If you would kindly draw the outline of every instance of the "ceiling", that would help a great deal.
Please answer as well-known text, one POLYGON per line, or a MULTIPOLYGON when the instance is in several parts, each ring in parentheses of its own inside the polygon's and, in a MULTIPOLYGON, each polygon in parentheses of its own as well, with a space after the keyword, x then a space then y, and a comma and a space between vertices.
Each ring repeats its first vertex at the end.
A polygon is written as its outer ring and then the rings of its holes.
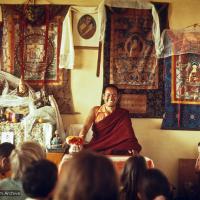
POLYGON ((0 4, 23 4, 29 2, 27 1, 37 4, 60 4, 75 5, 92 6, 98 5, 102 0, 9 0, 11 1, 5 0, 0 0, 0 4))

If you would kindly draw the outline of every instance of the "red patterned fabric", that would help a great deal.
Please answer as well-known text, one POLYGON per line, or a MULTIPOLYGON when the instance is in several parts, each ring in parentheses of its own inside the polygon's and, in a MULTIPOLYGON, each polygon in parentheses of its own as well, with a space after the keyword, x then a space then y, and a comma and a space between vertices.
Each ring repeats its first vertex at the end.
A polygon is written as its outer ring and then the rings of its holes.
POLYGON ((126 110, 121 108, 117 108, 113 113, 105 118, 101 121, 93 125, 93 130, 94 134, 93 138, 90 143, 85 146, 87 148, 100 152, 104 154, 129 154, 128 151, 129 150, 133 149, 139 152, 141 150, 141 146, 138 142, 137 138, 135 136, 129 116, 129 112, 126 110))

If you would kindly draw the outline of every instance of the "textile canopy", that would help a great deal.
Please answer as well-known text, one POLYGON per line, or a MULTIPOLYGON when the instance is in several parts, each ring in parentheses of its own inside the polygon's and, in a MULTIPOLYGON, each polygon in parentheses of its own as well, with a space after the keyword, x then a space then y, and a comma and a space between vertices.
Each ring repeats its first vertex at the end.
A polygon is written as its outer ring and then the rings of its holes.
POLYGON ((161 51, 162 49, 161 57, 166 57, 174 55, 178 55, 190 53, 195 54, 200 54, 200 30, 199 30, 192 28, 192 29, 172 30, 166 30, 162 33, 161 40, 161 51))

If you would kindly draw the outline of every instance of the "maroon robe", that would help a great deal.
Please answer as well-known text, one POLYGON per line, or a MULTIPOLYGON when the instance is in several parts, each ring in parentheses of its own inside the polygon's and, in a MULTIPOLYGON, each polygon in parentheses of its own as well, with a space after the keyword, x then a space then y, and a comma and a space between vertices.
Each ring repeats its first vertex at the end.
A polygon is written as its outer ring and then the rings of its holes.
POLYGON ((117 108, 113 113, 106 117, 98 123, 94 123, 92 128, 93 132, 93 137, 92 139, 85 147, 89 149, 100 152, 104 154, 113 154, 118 155, 125 154, 123 155, 129 154, 127 150, 135 150, 138 152, 142 151, 141 150, 141 146, 138 142, 137 138, 135 136, 132 126, 131 120, 129 117, 129 112, 126 110, 121 108, 117 108))

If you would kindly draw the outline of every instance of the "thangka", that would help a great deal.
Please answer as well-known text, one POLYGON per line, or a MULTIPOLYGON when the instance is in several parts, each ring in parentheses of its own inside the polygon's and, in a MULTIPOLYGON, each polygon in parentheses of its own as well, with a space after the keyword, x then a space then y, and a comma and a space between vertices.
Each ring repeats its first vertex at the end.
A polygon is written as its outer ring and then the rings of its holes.
POLYGON ((50 7, 40 6, 33 7, 29 6, 28 7, 22 6, 2 6, 3 23, 2 52, 3 56, 2 57, 3 59, 2 70, 13 74, 18 77, 22 76, 24 80, 31 84, 37 84, 42 83, 46 80, 46 83, 54 83, 58 82, 59 77, 58 62, 59 50, 61 35, 62 20, 61 16, 50 16, 50 7), (31 10, 34 9, 34 12, 31 10))
POLYGON ((176 55, 172 56, 171 67, 171 76, 172 74, 171 81, 172 86, 171 91, 171 101, 172 103, 183 104, 200 104, 200 55, 196 54, 183 54, 181 55, 176 55))
POLYGON ((200 33, 195 31, 189 31, 185 32, 183 31, 166 31, 163 38, 164 43, 164 47, 163 56, 165 57, 164 61, 165 71, 165 112, 161 128, 166 129, 175 129, 196 130, 200 130, 200 64, 200 51, 198 47, 200 44, 200 33))
POLYGON ((59 68, 59 60, 62 29, 63 20, 67 12, 68 6, 60 6, 53 5, 49 6, 35 5, 3 5, 2 8, 3 23, 2 46, 2 63, 1 70, 22 78, 36 90, 44 86, 51 95, 53 93, 59 107, 61 113, 72 112, 72 105, 69 77, 67 70, 59 68))
MULTIPOLYGON (((106 7, 106 28, 104 50, 104 85, 109 83, 114 84, 120 89, 121 97, 120 106, 126 109, 131 113, 131 117, 161 117, 164 111, 163 78, 163 72, 162 61, 158 60, 157 54, 159 50, 158 45, 160 33, 159 21, 163 23, 162 27, 167 27, 167 15, 163 15, 162 18, 159 18, 157 12, 163 5, 157 5, 157 9, 153 4, 146 3, 140 5, 140 1, 130 2, 126 1, 124 7, 119 3, 115 3, 118 5, 110 5, 113 7, 106 7), (155 27, 157 28, 155 32, 155 27)), ((166 13, 168 6, 164 5, 164 9, 166 13)))
POLYGON ((122 89, 158 89, 158 68, 156 55, 154 41, 152 31, 153 18, 150 10, 146 9, 145 10, 135 9, 123 9, 119 10, 112 10, 114 11, 111 16, 111 29, 110 64, 110 82, 116 85, 122 89))

